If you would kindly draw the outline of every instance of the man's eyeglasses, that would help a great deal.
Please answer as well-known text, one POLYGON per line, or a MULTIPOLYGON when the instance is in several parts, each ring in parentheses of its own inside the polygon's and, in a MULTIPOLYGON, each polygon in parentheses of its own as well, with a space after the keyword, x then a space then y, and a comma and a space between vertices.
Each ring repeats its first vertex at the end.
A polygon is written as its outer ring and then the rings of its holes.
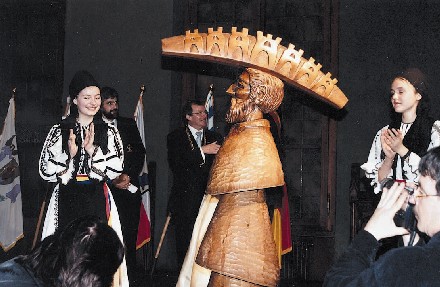
POLYGON ((204 111, 198 112, 194 112, 190 114, 192 115, 199 115, 203 114, 207 115, 208 113, 206 110, 204 111))
POLYGON ((424 194, 421 194, 417 195, 409 195, 412 196, 415 198, 419 198, 434 197, 440 197, 440 195, 432 195, 424 194))

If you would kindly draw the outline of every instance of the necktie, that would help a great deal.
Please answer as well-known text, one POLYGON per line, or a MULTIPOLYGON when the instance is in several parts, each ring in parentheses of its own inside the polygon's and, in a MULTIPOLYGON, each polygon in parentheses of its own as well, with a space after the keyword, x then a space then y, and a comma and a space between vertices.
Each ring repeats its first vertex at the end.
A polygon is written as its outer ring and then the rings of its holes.
POLYGON ((201 139, 202 133, 201 131, 197 131, 196 134, 197 138, 196 136, 196 141, 199 147, 201 147, 201 139))

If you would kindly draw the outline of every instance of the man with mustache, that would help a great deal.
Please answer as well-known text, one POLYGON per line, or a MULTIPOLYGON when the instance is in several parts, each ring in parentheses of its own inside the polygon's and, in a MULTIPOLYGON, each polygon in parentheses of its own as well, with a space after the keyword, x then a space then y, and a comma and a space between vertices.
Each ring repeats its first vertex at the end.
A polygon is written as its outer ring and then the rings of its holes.
POLYGON ((135 121, 131 118, 127 118, 119 116, 119 97, 118 92, 113 88, 104 86, 101 90, 101 99, 102 97, 101 111, 103 120, 109 124, 115 126, 119 131, 123 143, 124 153, 124 166, 122 174, 113 180, 109 185, 119 212, 125 246, 129 279, 133 282, 133 278, 135 273, 136 259, 136 243, 138 230, 141 201, 141 193, 139 189, 139 175, 143 167, 145 153, 145 149, 135 121))

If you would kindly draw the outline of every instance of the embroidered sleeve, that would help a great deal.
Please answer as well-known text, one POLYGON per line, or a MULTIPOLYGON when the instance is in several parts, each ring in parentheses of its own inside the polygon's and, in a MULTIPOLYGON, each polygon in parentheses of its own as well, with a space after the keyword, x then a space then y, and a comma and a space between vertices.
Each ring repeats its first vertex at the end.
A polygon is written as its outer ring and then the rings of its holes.
MULTIPOLYGON (((419 177, 418 167, 420 160, 420 156, 415 153, 411 152, 404 162, 404 173, 406 176, 408 181, 418 183, 419 177)), ((440 121, 436 121, 433 125, 432 129, 431 130, 431 139, 428 147, 428 151, 433 148, 439 146, 440 146, 440 121)))
POLYGON ((431 141, 429 145, 428 150, 440 146, 440 121, 435 121, 432 128, 431 133, 431 141))
MULTIPOLYGON (((383 130, 389 128, 387 126, 377 132, 375 136, 369 153, 367 162, 366 162, 360 166, 365 172, 366 178, 372 179, 371 184, 374 188, 374 192, 378 194, 381 188, 378 179, 378 169, 382 166, 383 160, 381 159, 381 155, 382 149, 380 137, 383 130)), ((392 174, 392 170, 389 175, 390 177, 392 174)))
POLYGON ((124 157, 123 152, 123 146, 121 138, 119 132, 113 127, 109 125, 108 132, 108 148, 109 150, 107 154, 103 154, 101 147, 96 147, 94 152, 92 156, 89 160, 90 170, 89 174, 89 178, 94 179, 101 181, 108 179, 106 178, 113 179, 122 174, 124 157))
POLYGON ((74 164, 73 160, 70 160, 68 154, 62 150, 62 139, 61 130, 59 125, 54 125, 51 129, 48 134, 44 143, 42 151, 40 155, 39 164, 39 172, 41 177, 45 180, 52 182, 61 181, 62 184, 67 184, 72 177, 74 169, 74 164))

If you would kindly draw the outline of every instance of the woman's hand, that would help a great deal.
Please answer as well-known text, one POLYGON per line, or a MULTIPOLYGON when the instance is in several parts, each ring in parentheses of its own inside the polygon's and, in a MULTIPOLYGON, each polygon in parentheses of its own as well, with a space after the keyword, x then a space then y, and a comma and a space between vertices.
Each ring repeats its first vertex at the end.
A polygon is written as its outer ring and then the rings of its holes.
POLYGON ((404 137, 401 131, 393 128, 394 129, 389 129, 384 133, 385 135, 385 141, 394 152, 402 156, 409 150, 403 145, 403 139, 404 137))
POLYGON ((396 153, 392 148, 390 145, 390 141, 387 139, 389 138, 388 133, 389 130, 387 129, 383 129, 381 133, 380 139, 381 141, 382 149, 386 157, 390 159, 394 159, 396 153))
POLYGON ((77 147, 75 140, 76 140, 76 136, 73 132, 73 129, 70 129, 70 132, 68 141, 68 145, 70 156, 70 158, 74 158, 78 151, 78 145, 77 147))
POLYGON ((85 137, 82 146, 89 155, 91 157, 93 154, 95 150, 95 146, 93 145, 94 141, 94 125, 95 124, 91 123, 89 129, 85 131, 85 137))

